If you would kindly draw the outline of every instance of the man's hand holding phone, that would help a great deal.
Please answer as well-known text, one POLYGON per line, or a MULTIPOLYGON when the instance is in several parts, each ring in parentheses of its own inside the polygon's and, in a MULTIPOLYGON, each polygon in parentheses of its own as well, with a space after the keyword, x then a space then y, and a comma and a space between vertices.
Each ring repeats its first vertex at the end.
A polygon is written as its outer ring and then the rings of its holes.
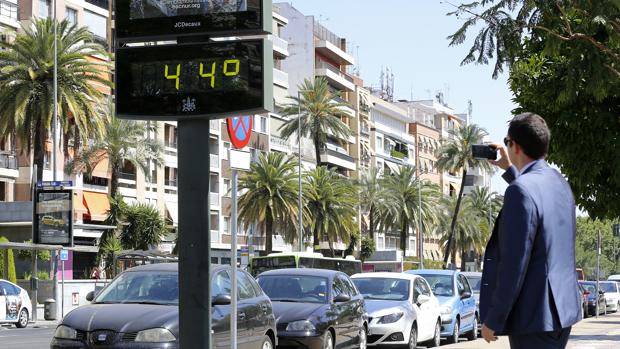
POLYGON ((512 167, 512 162, 511 162, 506 149, 503 145, 495 143, 493 144, 489 144, 489 146, 493 148, 497 151, 499 151, 501 157, 497 160, 489 160, 490 163, 496 166, 497 166, 503 170, 507 170, 511 165, 512 167))

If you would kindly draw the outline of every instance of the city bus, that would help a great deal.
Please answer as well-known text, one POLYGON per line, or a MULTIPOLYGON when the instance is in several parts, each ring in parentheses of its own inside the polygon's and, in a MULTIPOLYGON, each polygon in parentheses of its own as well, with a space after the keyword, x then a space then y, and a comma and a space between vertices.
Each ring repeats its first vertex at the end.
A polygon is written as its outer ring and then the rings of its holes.
POLYGON ((350 275, 362 272, 362 265, 361 261, 357 260, 352 256, 348 256, 344 259, 340 258, 334 258, 324 257, 321 253, 303 252, 292 252, 290 253, 273 253, 266 256, 252 258, 249 266, 249 270, 252 276, 256 277, 261 273, 270 270, 290 268, 312 268, 334 270, 338 270, 350 275))

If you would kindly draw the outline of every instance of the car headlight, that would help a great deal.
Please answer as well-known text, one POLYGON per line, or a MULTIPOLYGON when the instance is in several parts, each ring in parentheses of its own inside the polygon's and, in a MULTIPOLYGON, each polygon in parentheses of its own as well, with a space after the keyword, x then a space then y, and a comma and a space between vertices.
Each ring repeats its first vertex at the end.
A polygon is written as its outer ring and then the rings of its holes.
POLYGON ((140 331, 135 338, 135 342, 171 342, 176 340, 176 337, 168 330, 164 328, 156 328, 140 331))
POLYGON ((452 306, 448 305, 444 305, 446 306, 441 306, 440 311, 441 314, 443 315, 447 315, 452 313, 452 306))
POLYGON ((287 325, 286 331, 314 331, 317 329, 316 328, 310 321, 306 320, 302 320, 300 321, 296 321, 292 322, 287 325))
POLYGON ((69 339, 73 340, 77 339, 77 331, 74 329, 63 325, 59 325, 61 326, 58 326, 54 334, 55 339, 56 338, 63 339, 69 339))
POLYGON ((399 313, 395 313, 387 315, 380 317, 379 321, 377 322, 380 324, 387 324, 396 322, 402 318, 404 314, 403 312, 397 312, 399 313))

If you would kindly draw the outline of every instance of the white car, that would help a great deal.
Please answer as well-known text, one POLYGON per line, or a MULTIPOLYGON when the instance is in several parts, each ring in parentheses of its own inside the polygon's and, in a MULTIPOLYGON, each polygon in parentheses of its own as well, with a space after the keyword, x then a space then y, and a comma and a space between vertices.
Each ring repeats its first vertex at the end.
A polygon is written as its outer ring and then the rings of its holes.
POLYGON ((439 302, 432 292, 426 280, 421 276, 399 273, 379 272, 377 273, 369 273, 355 274, 351 278, 364 298, 368 316, 369 329, 368 338, 368 346, 405 346, 409 348, 415 348, 418 343, 425 342, 427 347, 436 347, 440 345, 441 318, 439 302))
POLYGON ((606 304, 606 311, 616 312, 620 310, 620 284, 615 281, 599 281, 599 287, 604 293, 606 304))
POLYGON ((29 318, 32 313, 32 305, 27 291, 16 285, 8 281, 0 279, 0 323, 14 323, 19 328, 25 328, 28 324, 29 318))

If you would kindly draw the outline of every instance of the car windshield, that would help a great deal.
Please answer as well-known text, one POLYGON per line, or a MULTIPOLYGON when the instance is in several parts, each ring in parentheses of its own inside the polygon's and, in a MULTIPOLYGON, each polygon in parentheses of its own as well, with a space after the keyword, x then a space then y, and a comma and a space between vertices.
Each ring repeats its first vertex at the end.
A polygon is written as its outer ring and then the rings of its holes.
POLYGON ((441 296, 450 297, 454 295, 453 275, 425 274, 421 274, 421 276, 425 278, 429 284, 435 296, 441 296))
POLYGON ((136 272, 125 272, 120 275, 95 298, 94 303, 142 303, 149 304, 178 305, 179 301, 178 273, 174 272, 148 271, 140 271, 136 272))
POLYGON ((372 300, 404 301, 409 299, 410 280, 390 278, 356 278, 352 280, 365 299, 372 300))
POLYGON ((614 282, 602 282, 598 284, 600 285, 599 288, 605 292, 618 292, 616 283, 614 282))
POLYGON ((593 284, 589 284, 583 283, 580 285, 582 285, 584 289, 592 294, 594 294, 596 291, 596 286, 593 284))
POLYGON ((475 293, 480 293, 481 281, 481 277, 479 276, 466 276, 472 288, 475 293))
POLYGON ((260 276, 257 281, 264 291, 272 301, 289 302, 320 303, 327 303, 327 289, 328 279, 323 277, 291 275, 270 275, 266 276, 260 276))

